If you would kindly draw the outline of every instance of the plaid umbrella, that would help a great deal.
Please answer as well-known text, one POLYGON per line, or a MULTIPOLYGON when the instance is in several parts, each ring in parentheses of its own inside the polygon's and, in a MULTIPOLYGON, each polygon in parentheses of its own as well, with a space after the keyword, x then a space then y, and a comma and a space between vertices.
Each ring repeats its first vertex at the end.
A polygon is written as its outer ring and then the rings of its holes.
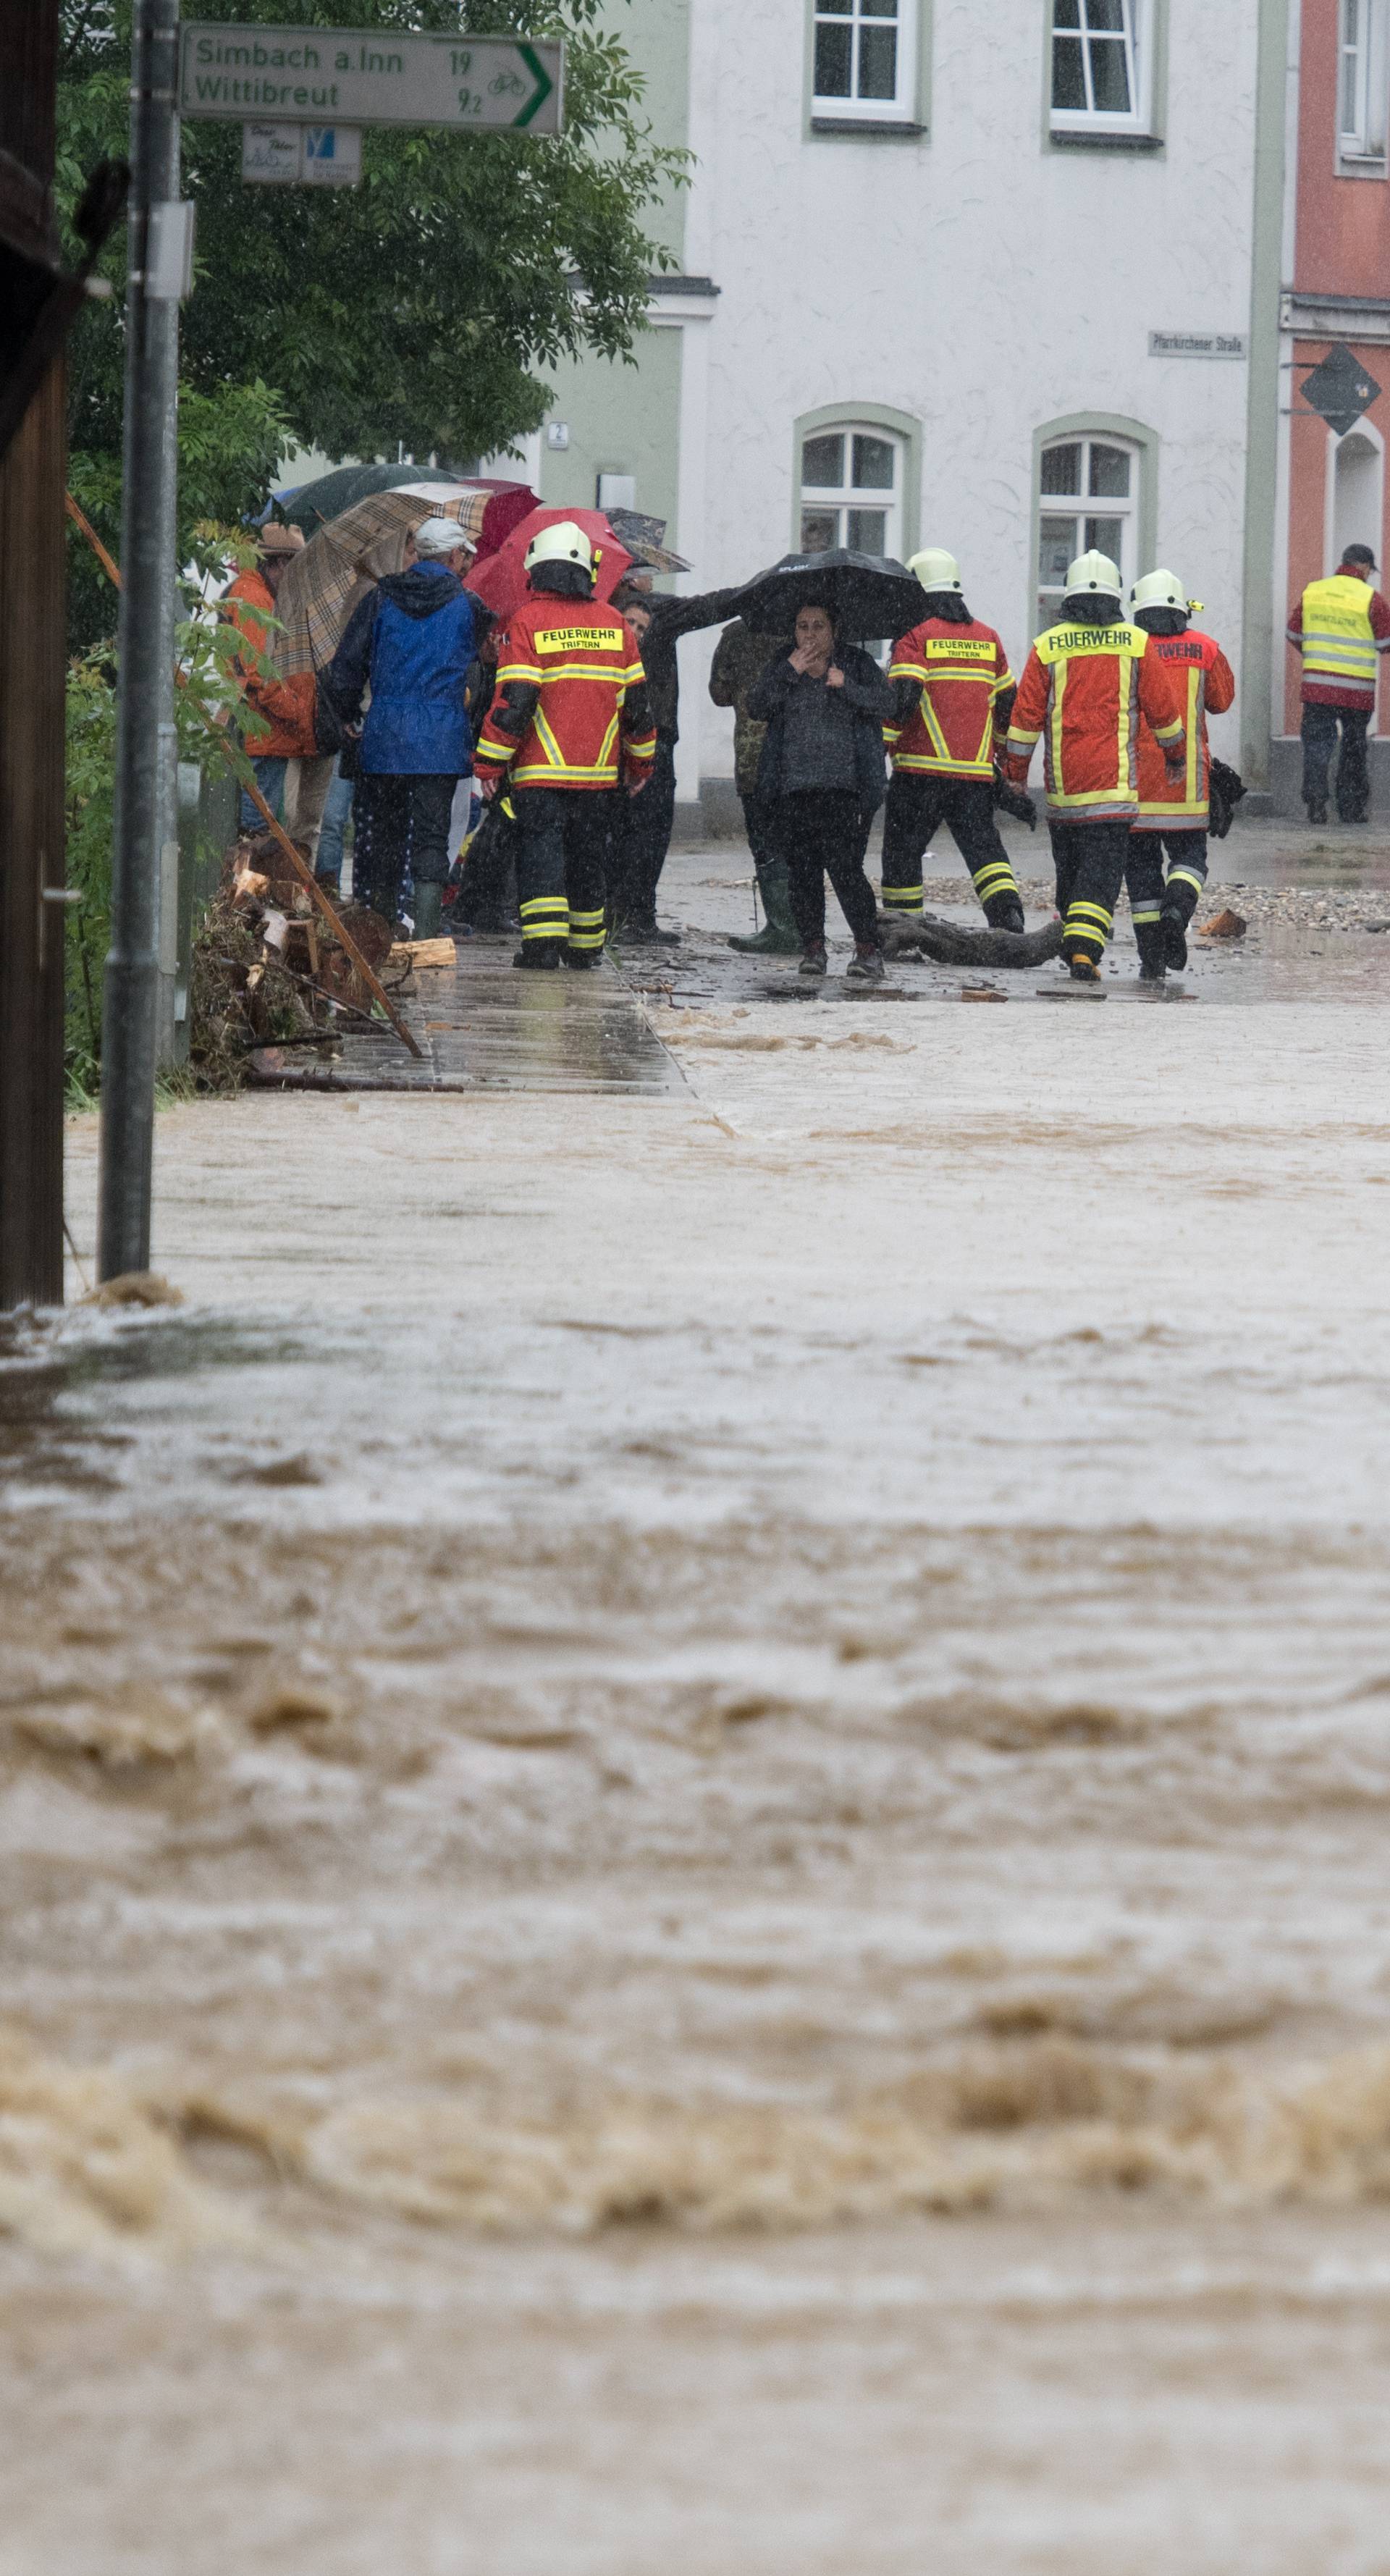
POLYGON ((617 507, 608 513, 610 524, 619 541, 630 553, 635 566, 661 573, 677 573, 691 570, 689 563, 665 545, 666 520, 617 507))
POLYGON ((367 587, 385 575, 404 569, 405 540, 428 516, 457 516, 477 545, 492 492, 450 484, 429 500, 401 491, 376 493, 326 524, 292 560, 276 597, 276 615, 280 623, 271 658, 283 678, 321 669, 332 659, 353 611, 367 587))

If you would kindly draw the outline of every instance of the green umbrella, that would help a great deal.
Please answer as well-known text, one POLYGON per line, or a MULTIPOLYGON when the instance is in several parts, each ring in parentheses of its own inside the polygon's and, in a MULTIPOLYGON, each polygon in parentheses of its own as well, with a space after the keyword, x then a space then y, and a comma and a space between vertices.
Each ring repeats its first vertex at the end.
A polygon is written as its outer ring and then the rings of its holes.
POLYGON ((431 484, 458 488, 468 481, 468 477, 442 469, 406 464, 344 465, 300 488, 281 506, 283 519, 302 528, 307 539, 313 536, 319 528, 362 500, 384 492, 431 484))

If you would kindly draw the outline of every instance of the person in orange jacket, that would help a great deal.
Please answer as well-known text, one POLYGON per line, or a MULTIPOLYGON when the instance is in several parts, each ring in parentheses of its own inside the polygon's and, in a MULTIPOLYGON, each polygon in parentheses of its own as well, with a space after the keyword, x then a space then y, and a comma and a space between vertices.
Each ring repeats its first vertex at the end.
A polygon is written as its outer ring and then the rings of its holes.
POLYGON ((1188 964, 1186 934, 1207 876, 1210 767, 1207 715, 1227 712, 1235 698, 1235 677, 1216 640, 1190 626, 1192 603, 1174 573, 1161 568, 1137 581, 1132 596, 1133 623, 1148 633, 1177 690, 1185 726, 1185 758, 1182 773, 1175 776, 1146 719, 1141 717, 1139 749, 1139 812, 1131 831, 1126 880, 1143 981, 1162 981, 1169 966, 1180 970, 1188 964))
POLYGON ((1138 814, 1138 748, 1141 718, 1147 719, 1160 754, 1175 781, 1184 775, 1184 729, 1178 698, 1150 637, 1124 620, 1122 581, 1115 563, 1093 548, 1070 565, 1060 618, 1033 645, 1012 711, 1002 766, 1008 778, 1022 787, 1038 740, 1045 735, 1045 793, 1057 880, 1057 903, 1064 922, 1063 956, 1075 981, 1096 984, 1129 854, 1130 829, 1138 814))
POLYGON ((945 821, 968 868, 987 922, 993 928, 1023 931, 1026 919, 1014 872, 994 819, 996 762, 1014 700, 1014 682, 999 634, 969 614, 957 560, 943 549, 927 548, 913 556, 908 567, 922 586, 927 614, 893 646, 888 675, 895 706, 883 734, 893 765, 886 805, 881 876, 883 908, 894 914, 921 914, 923 857, 940 823, 945 821))
MULTIPOLYGON (((245 705, 270 727, 249 732, 244 743, 258 788, 278 820, 284 819, 286 775, 290 763, 318 758, 315 724, 316 687, 313 671, 285 680, 266 675, 253 657, 270 657, 273 652, 275 600, 288 565, 306 544, 300 528, 272 521, 257 531, 257 565, 238 574, 221 601, 221 613, 250 647, 248 658, 237 657, 235 667, 245 705)), ((254 834, 264 828, 263 817, 243 788, 239 804, 239 829, 254 834)))
POLYGON ((575 521, 559 521, 537 532, 526 553, 528 591, 499 641, 496 688, 476 744, 473 763, 484 799, 492 801, 505 783, 517 822, 517 874, 522 943, 513 963, 521 970, 599 966, 605 941, 606 856, 611 827, 609 800, 622 776, 630 795, 647 787, 656 751, 656 733, 638 641, 620 612, 593 597, 593 548, 575 521))

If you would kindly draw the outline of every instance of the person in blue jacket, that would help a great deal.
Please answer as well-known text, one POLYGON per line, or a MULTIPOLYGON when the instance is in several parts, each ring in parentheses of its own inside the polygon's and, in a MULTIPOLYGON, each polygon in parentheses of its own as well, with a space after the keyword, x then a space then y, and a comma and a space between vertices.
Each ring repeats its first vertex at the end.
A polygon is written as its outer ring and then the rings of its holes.
POLYGON ((457 782, 472 771, 472 741, 466 702, 467 676, 490 615, 463 585, 475 549, 458 520, 427 518, 406 545, 406 569, 375 584, 357 606, 321 682, 343 725, 356 728, 367 692, 354 799, 353 895, 396 924, 407 869, 414 884, 414 933, 427 938, 440 929, 442 892, 449 875, 449 820, 457 782))

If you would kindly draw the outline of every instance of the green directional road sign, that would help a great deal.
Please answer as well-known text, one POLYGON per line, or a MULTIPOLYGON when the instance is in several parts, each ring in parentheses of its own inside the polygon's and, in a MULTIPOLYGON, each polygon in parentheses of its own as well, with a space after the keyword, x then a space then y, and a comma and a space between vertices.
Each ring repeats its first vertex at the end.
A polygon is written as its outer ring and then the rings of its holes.
POLYGON ((182 32, 180 110, 185 118, 276 121, 340 127, 395 125, 518 129, 551 136, 562 130, 564 48, 561 42, 407 34, 390 27, 344 29, 189 22, 182 32))

